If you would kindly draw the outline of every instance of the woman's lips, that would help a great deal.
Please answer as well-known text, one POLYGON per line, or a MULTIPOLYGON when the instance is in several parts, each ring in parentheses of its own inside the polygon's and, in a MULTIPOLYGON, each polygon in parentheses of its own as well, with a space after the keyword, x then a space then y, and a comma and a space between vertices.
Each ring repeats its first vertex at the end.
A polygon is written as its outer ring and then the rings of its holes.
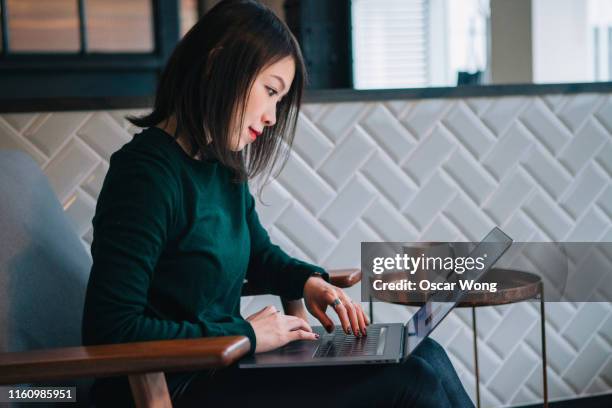
POLYGON ((249 127, 249 132, 252 140, 255 140, 259 135, 256 131, 249 127))

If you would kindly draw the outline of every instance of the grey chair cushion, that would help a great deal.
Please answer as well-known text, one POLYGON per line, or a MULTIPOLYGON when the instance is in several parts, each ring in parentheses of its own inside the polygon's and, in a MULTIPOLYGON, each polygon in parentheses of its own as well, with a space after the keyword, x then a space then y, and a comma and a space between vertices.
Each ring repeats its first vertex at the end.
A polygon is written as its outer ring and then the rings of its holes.
POLYGON ((81 345, 81 320, 86 287, 91 265, 91 258, 66 216, 46 177, 37 163, 21 151, 0 151, 0 353, 81 345))

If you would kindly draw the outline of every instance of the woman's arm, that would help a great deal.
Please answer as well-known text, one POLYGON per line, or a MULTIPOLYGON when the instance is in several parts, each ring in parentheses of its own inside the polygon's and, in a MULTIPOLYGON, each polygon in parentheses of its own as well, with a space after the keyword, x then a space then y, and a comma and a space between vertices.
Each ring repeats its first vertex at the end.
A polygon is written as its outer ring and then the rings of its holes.
POLYGON ((235 334, 247 335, 251 341, 251 351, 255 350, 255 335, 250 324, 241 318, 221 323, 202 321, 179 321, 158 319, 146 313, 149 288, 157 262, 172 234, 175 213, 180 201, 179 182, 164 152, 135 146, 116 152, 111 159, 111 165, 98 200, 94 222, 94 239, 92 245, 93 264, 87 291, 83 320, 83 341, 85 345, 96 344, 228 335, 235 334))
POLYGON ((246 215, 251 237, 251 251, 247 276, 248 281, 258 287, 269 290, 273 294, 278 295, 290 300, 302 298, 304 286, 308 278, 314 274, 320 274, 327 282, 330 278, 324 268, 291 257, 279 247, 271 242, 267 232, 260 223, 255 207, 255 201, 248 189, 248 185, 245 182, 246 198, 246 215))

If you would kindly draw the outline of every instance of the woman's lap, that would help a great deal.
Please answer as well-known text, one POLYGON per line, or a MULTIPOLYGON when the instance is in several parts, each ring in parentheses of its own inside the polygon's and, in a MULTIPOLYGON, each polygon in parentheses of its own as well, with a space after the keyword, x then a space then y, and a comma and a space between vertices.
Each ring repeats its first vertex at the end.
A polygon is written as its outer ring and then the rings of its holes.
POLYGON ((216 371, 212 376, 207 373, 195 374, 179 395, 174 398, 174 407, 197 407, 211 405, 236 406, 245 407, 266 404, 281 404, 291 406, 331 406, 338 407, 383 406, 398 406, 439 407, 472 406, 442 348, 432 340, 428 340, 402 364, 287 368, 241 370, 235 367, 216 371), (463 392, 458 396, 448 396, 447 392, 463 392))

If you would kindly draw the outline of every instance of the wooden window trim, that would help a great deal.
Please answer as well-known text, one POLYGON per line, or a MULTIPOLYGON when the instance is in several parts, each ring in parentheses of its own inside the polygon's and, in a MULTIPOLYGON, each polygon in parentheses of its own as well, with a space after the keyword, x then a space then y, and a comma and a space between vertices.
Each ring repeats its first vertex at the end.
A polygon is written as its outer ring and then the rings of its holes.
MULTIPOLYGON (((83 37, 81 53, 11 53, 8 47, 9 39, 4 34, 8 33, 6 10, 6 0, 0 0, 2 11, 3 48, 0 57, 0 112, 24 112, 46 110, 51 110, 139 108, 152 106, 157 82, 165 63, 179 39, 180 22, 179 17, 180 0, 151 0, 152 8, 154 40, 154 51, 150 53, 83 53, 86 37, 83 37)), ((80 24, 81 36, 85 28, 80 24)), ((79 12, 82 13, 83 7, 79 6, 79 12)))

